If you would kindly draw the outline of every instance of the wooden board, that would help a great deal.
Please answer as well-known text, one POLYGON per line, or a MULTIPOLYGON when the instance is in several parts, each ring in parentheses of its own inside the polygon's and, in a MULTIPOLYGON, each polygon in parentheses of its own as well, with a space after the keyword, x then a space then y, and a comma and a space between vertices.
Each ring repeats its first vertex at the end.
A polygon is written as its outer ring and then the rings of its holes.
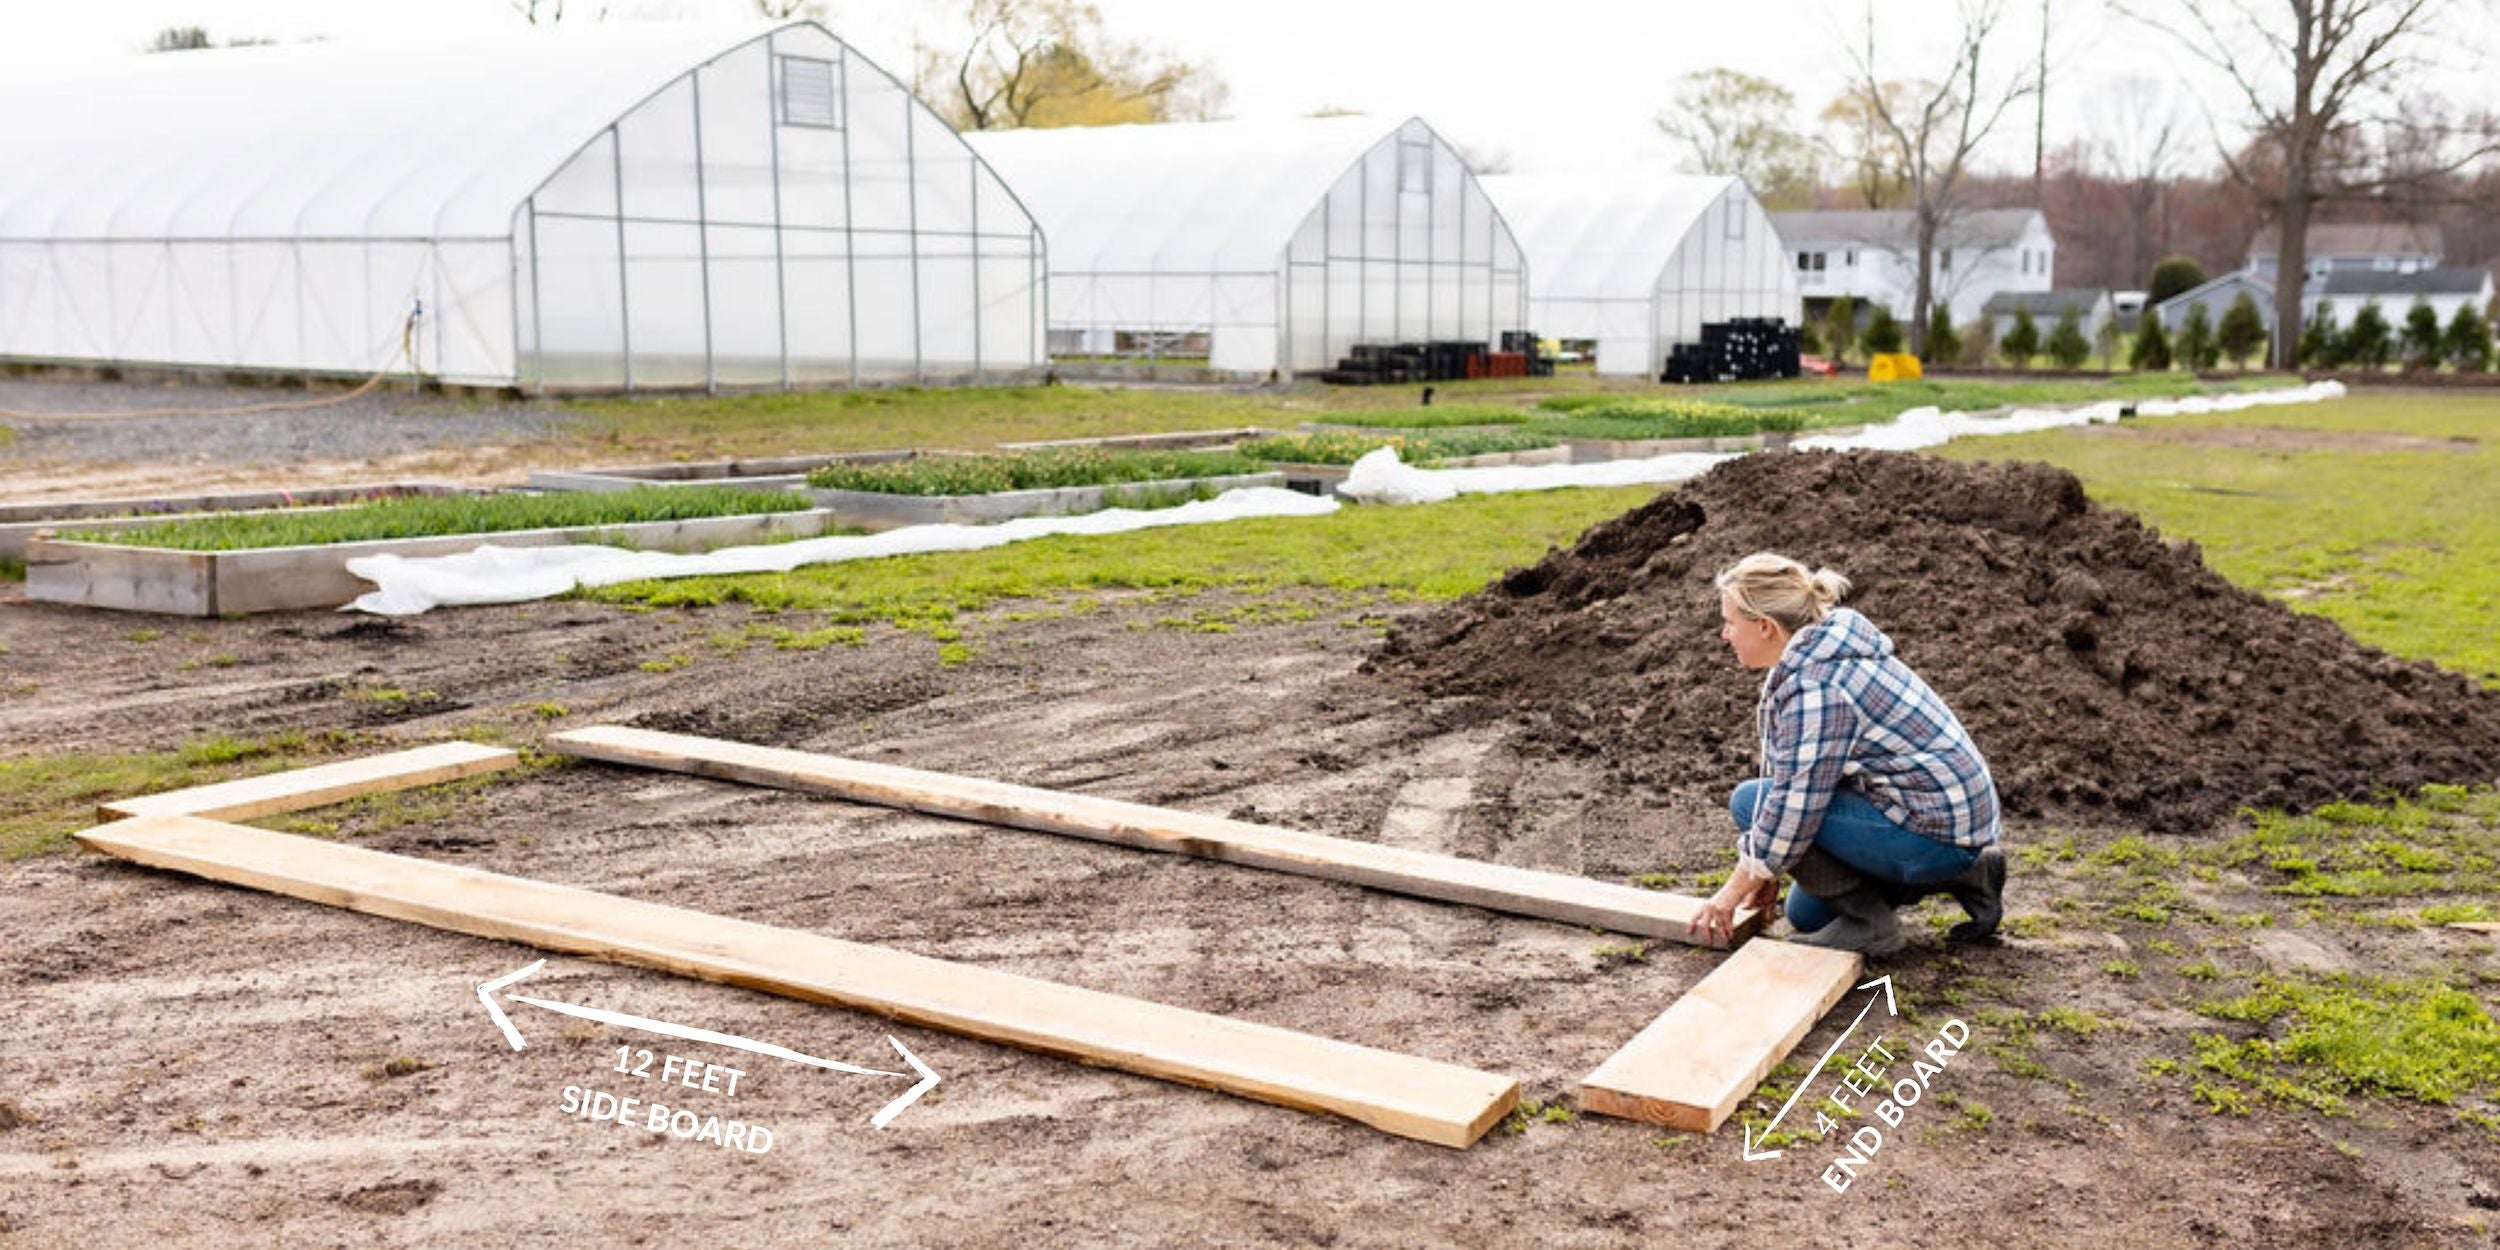
POLYGON ((1863 960, 1859 954, 1757 938, 1731 956, 1581 1082, 1578 1099, 1583 1110, 1703 1132, 1714 1131, 1859 977, 1863 960))
POLYGON ((402 751, 104 803, 99 808, 99 820, 165 815, 189 815, 231 821, 322 806, 369 793, 400 790, 462 778, 513 766, 519 759, 514 751, 464 742, 448 742, 402 751))
POLYGON ((1515 1105, 1517 1085, 1497 1075, 1291 1031, 768 925, 193 817, 169 816, 113 823, 78 834, 89 846, 136 862, 449 930, 646 966, 803 999, 863 1009, 921 1025, 1304 1109, 1341 1115, 1392 1133, 1451 1147, 1467 1147, 1515 1105))
MULTIPOLYGON (((1684 930, 1702 902, 1689 896, 1094 797, 782 749, 615 726, 597 726, 549 735, 546 748, 575 756, 811 792, 952 817, 1056 833, 1282 871, 1656 938, 1715 945, 1684 930)), ((1759 927, 1762 917, 1749 912, 1739 914, 1738 937, 1759 927)))
POLYGON ((2500 934, 2500 923, 2490 922, 2452 922, 2450 927, 2478 933, 2491 934, 2500 934))

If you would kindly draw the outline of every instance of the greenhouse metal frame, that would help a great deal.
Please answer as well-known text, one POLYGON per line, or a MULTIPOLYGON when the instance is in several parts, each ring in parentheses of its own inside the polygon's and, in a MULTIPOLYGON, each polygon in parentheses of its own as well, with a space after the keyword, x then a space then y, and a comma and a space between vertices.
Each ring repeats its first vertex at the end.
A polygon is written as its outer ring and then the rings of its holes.
POLYGON ((1700 342, 1702 325, 1740 318, 1774 318, 1801 325, 1802 301, 1791 259, 1762 206, 1740 180, 1643 171, 1489 175, 1481 181, 1519 234, 1531 265, 1530 313, 1541 336, 1595 342, 1599 374, 1658 376, 1674 344, 1700 342))
POLYGON ((0 188, 0 357, 46 362, 358 377, 410 366, 442 382, 547 391, 781 387, 1022 375, 1043 363, 1044 240, 1013 191, 899 82, 814 22, 728 30, 642 24, 432 48, 308 45, 162 54, 0 83, 0 108, 67 121, 0 134, 0 163, 26 174, 0 188))
POLYGON ((1247 376, 1329 369, 1356 344, 1449 340, 1497 342, 1502 331, 1527 328, 1527 273, 1518 242, 1462 157, 1424 121, 1348 117, 1277 122, 1222 122, 981 133, 967 138, 1017 188, 1050 238, 1048 315, 1053 355, 1167 355, 1168 344, 1203 342, 1207 368, 1247 376))

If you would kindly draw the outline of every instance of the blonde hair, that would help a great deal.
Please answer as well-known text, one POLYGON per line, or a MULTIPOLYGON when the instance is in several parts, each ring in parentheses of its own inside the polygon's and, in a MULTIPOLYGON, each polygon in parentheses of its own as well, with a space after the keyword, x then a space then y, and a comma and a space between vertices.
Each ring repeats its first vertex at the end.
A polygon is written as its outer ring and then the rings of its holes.
POLYGON ((1756 552, 1719 573, 1714 581, 1719 591, 1733 598, 1737 610, 1749 618, 1770 620, 1792 635, 1822 618, 1851 590, 1849 578, 1829 568, 1809 571, 1804 564, 1773 552, 1756 552))

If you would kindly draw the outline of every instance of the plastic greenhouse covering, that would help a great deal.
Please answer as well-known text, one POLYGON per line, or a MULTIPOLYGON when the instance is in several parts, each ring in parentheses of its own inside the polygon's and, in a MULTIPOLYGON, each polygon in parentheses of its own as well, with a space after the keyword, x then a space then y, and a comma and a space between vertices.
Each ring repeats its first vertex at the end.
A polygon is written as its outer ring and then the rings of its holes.
POLYGON ((821 27, 805 22, 729 30, 632 24, 437 46, 326 43, 157 54, 0 80, 0 330, 0 357, 359 376, 396 366, 412 312, 415 367, 448 383, 551 389, 803 385, 1024 370, 1041 362, 1042 242, 1027 212, 957 136, 892 78, 821 27))
POLYGON ((1279 122, 1222 122, 981 133, 968 138, 1029 205, 1049 241, 1049 330, 1053 355, 1101 355, 1149 350, 1204 355, 1212 369, 1245 374, 1326 369, 1358 342, 1486 341, 1527 325, 1527 278, 1517 242, 1461 156, 1423 121, 1343 117, 1279 122))
POLYGON ((1530 319, 1543 337, 1595 341, 1599 373, 1657 376, 1675 343, 1700 342, 1702 325, 1744 317, 1774 317, 1799 325, 1803 310, 1791 260, 1757 199, 1735 178, 1603 171, 1486 176, 1482 182, 1526 249, 1531 272, 1530 319))

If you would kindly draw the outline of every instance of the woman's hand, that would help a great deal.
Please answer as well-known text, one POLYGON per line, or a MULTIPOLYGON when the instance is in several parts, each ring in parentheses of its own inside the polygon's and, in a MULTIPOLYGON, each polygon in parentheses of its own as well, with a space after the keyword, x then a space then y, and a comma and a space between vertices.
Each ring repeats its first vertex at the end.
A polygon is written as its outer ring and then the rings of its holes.
POLYGON ((1776 899, 1778 877, 1761 873, 1750 864, 1740 862, 1728 880, 1714 896, 1705 902, 1687 925, 1687 934, 1700 935, 1714 945, 1725 945, 1732 941, 1736 913, 1741 910, 1767 910, 1776 899))

